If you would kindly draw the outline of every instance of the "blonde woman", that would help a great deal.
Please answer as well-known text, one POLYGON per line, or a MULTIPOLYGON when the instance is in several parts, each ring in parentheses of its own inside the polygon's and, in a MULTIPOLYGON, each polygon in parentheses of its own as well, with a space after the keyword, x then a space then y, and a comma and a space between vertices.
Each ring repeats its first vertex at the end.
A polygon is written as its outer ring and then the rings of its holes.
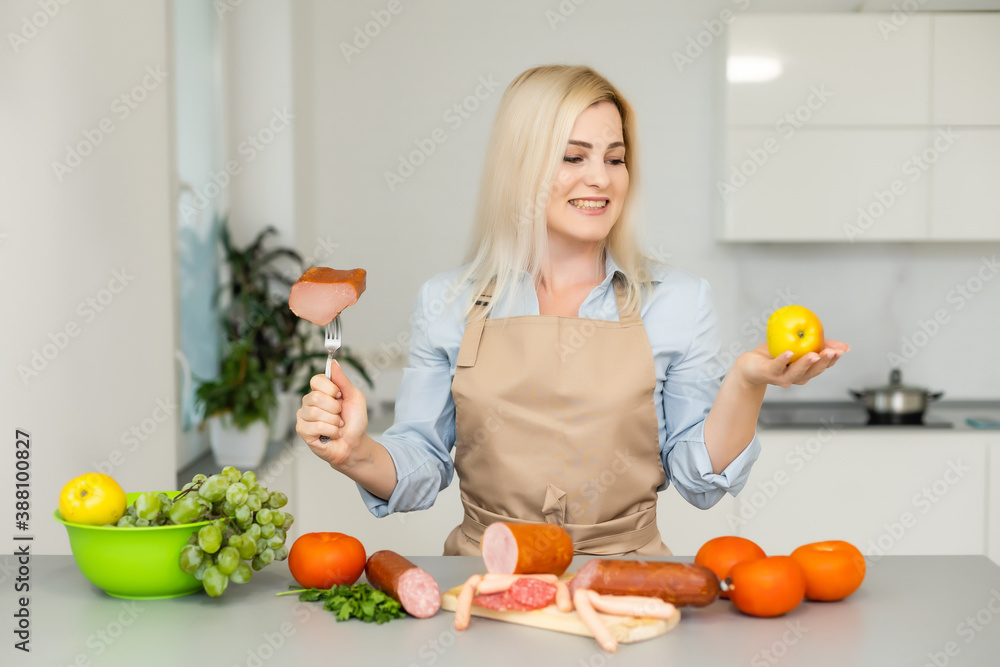
POLYGON ((656 522, 657 493, 672 482, 685 499, 703 509, 743 487, 760 448, 754 429, 767 384, 803 384, 836 363, 848 347, 837 340, 789 365, 786 357, 772 358, 764 345, 741 356, 722 382, 716 357, 721 343, 709 288, 704 279, 648 261, 640 250, 634 218, 639 166, 633 109, 612 84, 588 67, 546 66, 525 71, 510 84, 502 98, 489 145, 477 212, 477 234, 470 263, 424 283, 416 300, 409 358, 396 404, 396 423, 376 441, 367 435, 366 397, 335 367, 332 380, 316 375, 298 413, 297 432, 317 456, 359 484, 366 504, 375 516, 429 508, 457 470, 465 516, 445 541, 445 555, 476 555, 485 526, 503 520, 558 523, 568 530, 578 553, 669 555, 656 522))

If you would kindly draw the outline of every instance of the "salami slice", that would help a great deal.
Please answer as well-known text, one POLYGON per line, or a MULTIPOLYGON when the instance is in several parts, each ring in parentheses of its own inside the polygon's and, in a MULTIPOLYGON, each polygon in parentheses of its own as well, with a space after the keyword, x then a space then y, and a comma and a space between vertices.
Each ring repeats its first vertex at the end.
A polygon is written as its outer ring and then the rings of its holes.
POLYGON ((473 600, 473 604, 498 611, 531 611, 544 608, 552 604, 556 596, 556 586, 550 583, 529 578, 519 578, 508 590, 495 593, 477 595, 473 600))
POLYGON ((371 555, 366 563, 365 572, 369 584, 400 602, 405 611, 416 618, 427 618, 434 615, 440 607, 441 598, 439 586, 434 578, 428 573, 397 553, 383 549, 371 555))
POLYGON ((557 590, 556 585, 535 579, 529 578, 520 578, 512 584, 508 592, 515 601, 532 609, 544 608, 554 602, 557 590))
POLYGON ((477 595, 473 600, 474 605, 491 609, 498 611, 507 611, 511 610, 522 611, 531 611, 511 598, 509 590, 495 593, 477 595))

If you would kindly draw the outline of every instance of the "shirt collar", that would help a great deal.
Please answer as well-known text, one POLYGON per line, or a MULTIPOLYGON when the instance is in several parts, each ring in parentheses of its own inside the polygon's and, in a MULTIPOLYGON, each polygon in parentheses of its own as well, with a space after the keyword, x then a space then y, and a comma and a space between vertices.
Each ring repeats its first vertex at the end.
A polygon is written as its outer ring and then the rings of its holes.
MULTIPOLYGON (((649 271, 651 283, 655 284, 663 282, 668 268, 664 265, 651 260, 647 260, 646 265, 649 271)), ((622 273, 624 278, 624 273, 610 253, 605 251, 606 259, 605 263, 606 277, 602 284, 604 286, 609 286, 613 277, 616 272, 622 273)))
MULTIPOLYGON (((605 262, 606 278, 602 284, 609 284, 615 274, 622 271, 621 270, 609 251, 605 251, 605 255, 606 259, 605 262)), ((623 277, 624 277, 624 273, 622 272, 623 277)))

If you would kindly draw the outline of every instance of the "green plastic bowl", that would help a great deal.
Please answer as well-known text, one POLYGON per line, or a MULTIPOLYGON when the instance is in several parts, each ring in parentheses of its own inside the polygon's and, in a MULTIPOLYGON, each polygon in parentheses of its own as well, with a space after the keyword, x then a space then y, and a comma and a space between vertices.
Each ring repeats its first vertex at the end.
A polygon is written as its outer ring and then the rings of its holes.
MULTIPOLYGON (((57 509, 52 516, 66 527, 73 555, 79 569, 86 579, 111 596, 128 599, 158 599, 184 596, 202 590, 202 582, 181 570, 178 563, 181 550, 195 531, 211 521, 179 525, 126 528, 86 525, 65 521, 57 509)), ((130 506, 140 494, 128 493, 125 497, 130 506)), ((171 498, 180 492, 166 492, 171 498)))

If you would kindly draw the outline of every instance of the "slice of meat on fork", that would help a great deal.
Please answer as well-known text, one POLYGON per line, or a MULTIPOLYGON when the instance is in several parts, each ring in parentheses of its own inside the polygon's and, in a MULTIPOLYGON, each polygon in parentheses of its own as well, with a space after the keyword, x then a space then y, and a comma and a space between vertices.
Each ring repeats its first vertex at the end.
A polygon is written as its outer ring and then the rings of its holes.
POLYGON ((362 269, 338 270, 327 267, 310 267, 292 287, 289 297, 289 307, 295 315, 318 325, 323 326, 333 321, 346 307, 356 304, 366 287, 366 271, 362 269))

